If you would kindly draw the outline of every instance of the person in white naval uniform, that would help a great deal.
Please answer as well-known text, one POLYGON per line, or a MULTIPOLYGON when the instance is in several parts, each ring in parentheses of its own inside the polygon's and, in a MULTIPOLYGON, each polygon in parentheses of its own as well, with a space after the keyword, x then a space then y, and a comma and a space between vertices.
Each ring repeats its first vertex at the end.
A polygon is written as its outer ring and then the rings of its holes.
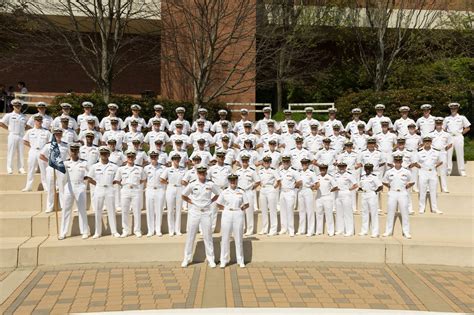
POLYGON ((36 104, 36 108, 38 112, 37 114, 31 116, 30 117, 27 122, 27 128, 33 128, 35 124, 34 123, 34 116, 38 115, 42 116, 42 123, 41 127, 49 131, 50 130, 52 125, 53 119, 52 117, 46 114, 47 103, 43 102, 39 102, 36 104))
POLYGON ((58 238, 61 240, 65 238, 67 233, 68 233, 71 219, 72 207, 74 203, 77 205, 79 220, 79 229, 83 239, 87 239, 90 235, 86 210, 86 182, 89 169, 85 160, 79 159, 79 153, 80 143, 74 143, 69 145, 70 153, 70 160, 64 161, 64 163, 66 170, 65 180, 61 183, 64 192, 63 197, 60 232, 58 238))
POLYGON ((324 137, 323 136, 319 134, 318 129, 319 128, 317 124, 311 124, 310 126, 311 132, 309 135, 304 138, 304 142, 303 147, 310 151, 313 155, 314 156, 323 146, 323 141, 324 137))
POLYGON ((364 165, 365 173, 361 176, 359 184, 359 189, 361 192, 361 216, 362 222, 361 227, 360 236, 364 236, 368 234, 369 230, 369 222, 371 229, 371 237, 375 238, 379 236, 379 222, 378 209, 379 209, 377 193, 383 189, 383 184, 376 174, 372 173, 373 165, 369 163, 364 165))
POLYGON ((107 106, 109 113, 109 115, 102 118, 102 119, 98 125, 101 133, 105 133, 107 131, 112 130, 112 119, 117 121, 117 124, 118 128, 114 130, 120 130, 124 124, 122 119, 119 117, 117 117, 118 105, 114 103, 109 103, 107 106))
POLYGON ((110 129, 104 132, 101 141, 103 145, 107 144, 109 139, 113 138, 116 142, 116 149, 122 151, 122 146, 125 134, 125 132, 124 131, 119 129, 119 125, 123 124, 123 122, 121 123, 119 119, 115 117, 111 117, 110 120, 110 129))
POLYGON ((88 125, 90 120, 94 120, 94 126, 97 127, 99 126, 99 122, 98 117, 92 114, 93 103, 88 101, 86 101, 81 103, 84 111, 82 114, 78 115, 77 120, 78 125, 81 132, 88 129, 88 125))
POLYGON ((44 161, 39 158, 40 154, 40 150, 46 145, 51 137, 51 133, 46 129, 42 128, 43 116, 37 114, 33 116, 34 124, 33 128, 28 130, 23 138, 25 146, 29 147, 28 160, 28 170, 26 183, 24 189, 21 191, 31 191, 33 187, 34 175, 38 167, 40 171, 41 181, 44 190, 46 187, 46 169, 47 165, 44 161))
POLYGON ((143 142, 148 144, 149 146, 149 150, 156 150, 155 141, 159 139, 162 141, 162 145, 161 151, 164 151, 166 145, 170 144, 170 139, 168 135, 165 131, 161 131, 161 120, 155 118, 151 118, 150 121, 152 128, 152 130, 146 133, 143 142))
POLYGON ((367 141, 369 137, 365 132, 365 124, 360 123, 357 127, 357 132, 355 133, 351 133, 350 141, 354 144, 354 150, 358 152, 359 153, 367 149, 367 141))
POLYGON ((203 139, 205 140, 205 147, 204 145, 205 150, 209 151, 210 147, 214 145, 214 140, 210 133, 205 130, 206 122, 206 121, 202 119, 199 119, 195 122, 196 126, 196 130, 190 134, 189 139, 189 143, 187 144, 192 145, 192 146, 194 150, 198 149, 198 140, 203 139))
POLYGON ((370 118, 366 126, 366 130, 369 135, 375 135, 381 132, 382 132, 382 130, 381 121, 386 120, 390 121, 389 122, 389 129, 392 129, 392 123, 389 117, 384 116, 385 107, 386 106, 382 104, 378 104, 376 105, 375 106, 376 116, 370 118))
POLYGON ((68 128, 70 128, 76 131, 78 130, 78 126, 77 122, 74 118, 70 116, 72 105, 68 103, 61 103, 60 106, 62 111, 61 115, 54 118, 52 126, 53 129, 61 127, 61 118, 66 117, 68 118, 68 128))
POLYGON ((93 144, 97 146, 99 145, 100 141, 100 140, 102 136, 100 132, 96 130, 96 123, 94 119, 95 118, 89 117, 86 120, 86 128, 80 131, 78 138, 81 143, 85 143, 85 135, 88 134, 93 133, 94 137, 93 140, 93 144))
POLYGON ((315 201, 313 192, 316 188, 315 185, 317 181, 317 177, 315 172, 309 168, 311 160, 307 158, 304 158, 299 161, 303 168, 299 171, 301 182, 301 187, 298 193, 298 202, 299 224, 297 235, 313 236, 315 232, 315 201))
POLYGON ((24 150, 23 137, 25 134, 27 119, 25 115, 21 113, 21 109, 22 105, 20 99, 15 99, 11 101, 13 108, 13 112, 5 114, 0 121, 0 127, 8 130, 7 155, 7 174, 13 174, 13 160, 17 161, 18 172, 21 174, 26 174, 24 167, 24 150))
POLYGON ((246 109, 244 108, 240 110, 241 118, 241 120, 234 124, 233 131, 237 136, 237 137, 244 133, 244 124, 248 122, 251 124, 251 129, 253 126, 253 125, 251 121, 248 118, 249 111, 246 109))
POLYGON ((291 165, 295 170, 299 171, 302 169, 301 160, 304 159, 308 159, 312 162, 314 158, 311 152, 303 147, 303 144, 304 138, 300 136, 297 136, 295 140, 296 146, 295 148, 291 149, 288 153, 288 154, 291 158, 291 165))
POLYGON ((423 115, 419 118, 417 119, 416 124, 417 129, 420 131, 421 136, 424 136, 428 134, 434 130, 435 125, 434 116, 431 115, 431 110, 432 106, 429 104, 424 104, 419 108, 423 111, 423 115))
MULTIPOLYGON (((177 139, 178 139, 182 140, 185 147, 186 148, 187 148, 189 141, 189 137, 188 135, 183 133, 183 124, 181 121, 177 121, 174 125, 174 131, 172 135, 171 133, 170 140, 173 144, 174 144, 177 139)), ((174 149, 176 148, 174 145, 174 149)))
POLYGON ((222 232, 221 245, 220 268, 224 268, 230 262, 230 239, 231 233, 234 238, 237 264, 242 268, 245 268, 243 245, 243 232, 244 228, 245 212, 248 208, 250 204, 246 194, 242 189, 238 188, 238 176, 234 174, 230 174, 227 178, 229 182, 229 187, 221 192, 221 193, 216 201, 217 206, 222 210, 222 232))
POLYGON ((131 112, 132 110, 132 115, 125 118, 124 123, 124 124, 121 129, 127 129, 129 132, 131 129, 131 122, 133 121, 137 121, 136 130, 140 132, 144 132, 144 129, 146 129, 146 122, 144 118, 140 116, 141 106, 137 104, 133 104, 130 106, 131 112))
MULTIPOLYGON (((58 171, 53 169, 49 164, 49 159, 51 147, 51 142, 49 142, 40 150, 40 159, 47 163, 46 174, 46 186, 45 188, 47 192, 46 211, 44 212, 48 213, 53 212, 54 204, 54 196, 56 189, 57 185, 59 189, 59 199, 60 205, 62 201, 63 192, 62 188, 64 187, 60 184, 64 179, 64 174, 58 171), (56 184, 54 181, 54 172, 56 172, 56 184)), ((58 144, 62 161, 66 161, 69 157, 69 145, 62 141, 62 129, 58 128, 53 129, 53 134, 58 144)))
POLYGON ((453 142, 453 146, 448 151, 448 164, 447 166, 448 170, 448 174, 451 174, 453 166, 452 159, 454 150, 456 151, 457 167, 458 171, 461 176, 466 176, 465 168, 464 155, 464 135, 470 131, 471 124, 465 116, 458 113, 460 107, 460 103, 451 103, 448 105, 452 114, 444 119, 444 127, 447 132, 451 134, 453 142))
POLYGON ((258 176, 260 179, 260 185, 261 187, 259 195, 259 203, 262 220, 262 229, 259 233, 259 235, 269 234, 267 236, 273 236, 277 234, 278 219, 277 214, 278 190, 281 183, 281 178, 278 171, 270 166, 272 162, 272 158, 266 155, 263 159, 263 167, 258 170, 258 176), (270 215, 270 222, 268 218, 270 215))
POLYGON ((117 184, 121 186, 121 193, 122 225, 122 238, 127 237, 132 233, 132 227, 130 221, 130 212, 133 214, 134 224, 133 232, 138 239, 142 236, 141 227, 141 211, 140 196, 143 194, 142 189, 142 184, 146 182, 146 175, 142 167, 135 164, 136 151, 132 149, 128 149, 125 153, 127 157, 127 164, 118 168, 114 178, 114 184, 117 184))
POLYGON ((282 158, 282 166, 279 171, 281 180, 281 187, 279 203, 280 203, 280 211, 281 229, 278 234, 280 235, 288 233, 292 238, 295 234, 294 223, 294 210, 296 203, 297 191, 301 186, 302 182, 298 171, 291 167, 291 156, 284 156, 282 158))
POLYGON ((331 140, 331 148, 335 150, 336 154, 341 154, 344 148, 344 143, 345 143, 347 139, 346 137, 341 135, 340 133, 341 129, 341 125, 337 124, 333 124, 333 134, 329 137, 331 140))
POLYGON ((316 205, 316 235, 320 235, 323 234, 324 224, 324 220, 326 223, 328 236, 332 237, 335 233, 334 228, 334 217, 333 213, 334 205, 334 200, 333 195, 337 188, 337 184, 334 179, 335 178, 328 173, 328 165, 324 164, 319 164, 319 174, 317 177, 316 190, 317 188, 316 205))
POLYGON ((389 188, 388 197, 388 206, 385 233, 382 235, 385 237, 393 235, 393 231, 396 211, 398 206, 401 215, 402 227, 402 231, 405 238, 409 239, 411 238, 410 231, 408 205, 408 190, 414 183, 412 180, 410 171, 402 167, 403 156, 394 156, 394 167, 387 171, 383 179, 383 185, 389 188))
POLYGON ((246 230, 245 235, 248 236, 253 235, 255 227, 254 224, 254 215, 256 195, 256 188, 259 186, 260 182, 257 172, 254 167, 250 167, 249 162, 250 157, 246 155, 241 157, 242 164, 240 168, 236 170, 236 175, 239 177, 238 186, 241 190, 242 189, 248 201, 249 205, 245 213, 246 221, 246 230))
POLYGON ((222 109, 218 111, 219 119, 220 117, 219 121, 214 122, 214 123, 211 128, 211 133, 214 135, 222 132, 223 128, 222 127, 222 123, 225 121, 227 123, 227 127, 229 127, 229 123, 227 120, 227 116, 228 112, 226 110, 222 109))
POLYGON ((267 156, 271 157, 271 164, 270 166, 275 169, 276 169, 280 166, 281 160, 281 154, 277 149, 277 142, 274 140, 270 140, 269 143, 269 149, 264 151, 260 156, 260 161, 262 161, 261 163, 257 163, 260 165, 263 164, 263 158, 267 156))
POLYGON ((198 119, 195 121, 193 123, 191 127, 191 131, 194 132, 197 130, 197 122, 199 121, 203 121, 203 131, 207 133, 210 133, 211 131, 212 123, 208 120, 206 119, 208 111, 207 110, 207 109, 201 107, 201 108, 198 109, 198 119))
POLYGON ((184 118, 185 112, 185 108, 183 107, 179 107, 177 108, 176 109, 177 119, 171 122, 169 130, 171 133, 175 133, 176 127, 177 129, 177 124, 178 122, 182 124, 182 129, 183 127, 182 133, 186 135, 190 134, 191 128, 189 121, 185 120, 184 118))
POLYGON ((181 197, 183 189, 183 180, 186 170, 185 168, 179 166, 179 162, 181 158, 180 154, 174 154, 171 158, 171 166, 167 167, 160 176, 161 184, 166 185, 166 202, 168 226, 169 235, 172 236, 176 234, 178 236, 182 235, 181 230, 181 213, 183 206, 183 202, 181 197))
POLYGON ((329 117, 328 121, 324 122, 322 126, 323 131, 325 136, 328 137, 332 136, 334 133, 334 125, 339 125, 340 129, 344 128, 343 127, 342 122, 336 118, 337 109, 335 108, 331 108, 329 109, 328 110, 328 117, 329 117))
POLYGON ((353 120, 347 124, 345 130, 346 134, 350 135, 351 136, 358 133, 359 124, 360 125, 362 125, 365 131, 365 128, 366 124, 364 121, 360 120, 360 118, 362 111, 360 108, 355 108, 351 110, 351 112, 353 116, 353 120))
MULTIPOLYGON (((417 129, 416 124, 412 123, 408 125, 408 133, 405 137, 405 148, 409 151, 413 152, 417 152, 422 144, 422 140, 420 135, 417 134, 417 129)), ((412 175, 412 179, 414 182, 414 186, 413 184, 412 188, 414 192, 418 192, 419 191, 418 186, 419 188, 418 181, 418 168, 412 166, 411 171, 412 175)))
MULTIPOLYGON (((272 120, 268 120, 267 125, 267 132, 263 134, 261 134, 258 140, 257 149, 261 149, 262 148, 264 151, 269 149, 269 142, 272 140, 276 142, 277 146, 281 143, 280 142, 281 136, 275 132, 275 122, 272 120)), ((259 151, 261 154, 261 150, 259 151)))
POLYGON ((306 117, 298 123, 298 128, 297 128, 300 134, 304 137, 306 137, 311 134, 311 126, 314 125, 318 126, 318 129, 320 125, 319 121, 313 118, 313 111, 314 111, 312 107, 306 107, 305 109, 305 113, 306 117))
POLYGON ((250 140, 252 141, 252 147, 254 147, 257 145, 258 139, 256 135, 252 133, 252 123, 250 122, 246 122, 243 124, 244 130, 244 131, 238 135, 238 136, 234 144, 234 147, 238 149, 243 149, 244 147, 245 141, 250 140))
POLYGON ((175 149, 174 149, 169 153, 168 157, 168 161, 165 163, 160 163, 163 164, 167 164, 165 165, 171 164, 171 157, 175 155, 176 154, 180 155, 180 159, 179 166, 183 168, 186 168, 189 162, 189 158, 188 155, 187 150, 183 148, 183 141, 180 139, 176 139, 176 140, 174 144, 175 149))
POLYGON ((214 141, 216 147, 218 147, 218 148, 223 146, 223 138, 226 137, 228 141, 229 147, 234 147, 234 144, 237 138, 236 138, 235 134, 231 132, 229 126, 230 126, 230 122, 226 121, 221 121, 223 122, 219 122, 220 127, 220 131, 216 133, 213 137, 213 141, 214 141))
POLYGON ((167 119, 163 117, 162 118, 163 106, 160 104, 156 104, 152 107, 154 108, 155 116, 149 119, 147 126, 148 129, 151 129, 152 127, 153 120, 159 120, 160 122, 160 127, 159 131, 167 132, 169 128, 169 123, 167 119))
POLYGON ((358 188, 357 182, 353 174, 347 171, 347 164, 341 161, 338 165, 338 172, 335 173, 334 178, 337 187, 335 191, 336 195, 335 197, 336 207, 336 230, 335 234, 338 235, 350 236, 354 235, 354 223, 353 216, 352 197, 351 192, 358 188))
MULTIPOLYGON (((373 135, 377 142, 377 146, 378 150, 382 153, 383 159, 385 162, 389 158, 392 153, 393 149, 396 145, 397 137, 395 134, 389 131, 389 121, 385 119, 381 120, 382 132, 373 135)), ((382 172, 381 177, 387 169, 387 165, 386 164, 377 171, 382 172)))
POLYGON ((166 200, 165 198, 166 186, 161 181, 161 175, 164 171, 166 166, 158 163, 158 159, 160 152, 153 150, 149 152, 150 164, 144 167, 144 171, 147 177, 146 181, 145 200, 147 223, 147 237, 152 237, 153 235, 162 236, 162 221, 164 206, 166 200))
POLYGON ((402 106, 398 109, 401 114, 401 118, 398 119, 394 122, 393 127, 394 132, 395 132, 400 136, 405 136, 408 132, 408 125, 416 122, 412 119, 408 117, 410 111, 410 107, 406 106, 402 106))
MULTIPOLYGON (((353 143, 349 141, 344 144, 344 151, 337 156, 336 161, 338 163, 342 162, 346 163, 348 171, 353 174, 358 184, 360 178, 361 172, 361 166, 357 162, 359 157, 358 153, 353 151, 353 143)), ((351 193, 352 199, 352 208, 353 212, 357 212, 357 191, 353 190, 351 193)))
MULTIPOLYGON (((216 154, 217 159, 217 163, 208 169, 208 173, 210 180, 214 182, 214 184, 218 186, 219 190, 223 190, 227 188, 229 183, 227 178, 232 172, 232 166, 224 164, 225 157, 225 153, 219 150, 216 154)), ((215 232, 217 223, 218 208, 215 203, 211 205, 212 219, 212 231, 215 232)))
POLYGON ((292 113, 290 110, 286 109, 283 112, 284 116, 284 120, 280 122, 276 129, 279 131, 281 135, 286 135, 284 134, 288 133, 288 123, 289 121, 293 121, 292 117, 292 113))
POLYGON ((423 147, 416 155, 415 167, 419 167, 419 213, 422 214, 425 212, 427 193, 429 190, 429 195, 431 206, 431 211, 438 214, 444 213, 438 209, 437 200, 437 194, 438 182, 437 169, 442 163, 439 151, 435 150, 431 147, 432 141, 431 137, 425 136, 423 139, 423 147))
POLYGON ((96 239, 102 236, 102 216, 103 206, 105 205, 107 212, 109 224, 111 232, 114 237, 120 237, 120 235, 117 231, 114 200, 114 189, 113 187, 115 175, 119 166, 109 162, 110 151, 108 147, 103 146, 99 148, 100 157, 100 161, 92 166, 89 170, 88 177, 88 182, 96 186, 95 193, 92 203, 94 204, 95 214, 95 233, 93 238, 96 239))
POLYGON ((183 200, 189 204, 188 217, 188 228, 184 253, 184 258, 181 266, 186 267, 191 262, 196 235, 199 227, 202 229, 207 260, 210 268, 216 268, 212 234, 212 213, 210 208, 212 203, 216 201, 221 193, 220 188, 211 181, 207 179, 207 169, 204 165, 197 168, 197 175, 198 179, 185 187, 182 193, 183 200))
POLYGON ((434 149, 440 151, 440 158, 443 163, 438 167, 438 172, 441 188, 442 193, 449 193, 447 181, 448 170, 447 167, 447 152, 453 145, 452 137, 449 133, 443 130, 443 125, 444 119, 441 117, 437 117, 435 120, 435 130, 427 135, 432 138, 432 145, 434 149))
POLYGON ((264 118, 258 121, 255 126, 255 132, 259 135, 261 136, 267 133, 268 131, 268 123, 271 119, 271 115, 272 111, 271 107, 264 107, 263 110, 264 118))
POLYGON ((334 164, 336 161, 337 154, 335 150, 331 148, 330 147, 331 139, 329 138, 324 138, 323 141, 323 148, 316 153, 315 158, 316 162, 316 166, 324 165, 328 166, 328 173, 333 173, 334 171, 334 164))
POLYGON ((380 151, 375 149, 375 147, 377 140, 374 138, 367 138, 367 149, 359 153, 359 167, 368 163, 372 164, 374 167, 374 173, 378 175, 380 179, 383 177, 382 174, 381 169, 387 161, 384 158, 384 157, 380 151))

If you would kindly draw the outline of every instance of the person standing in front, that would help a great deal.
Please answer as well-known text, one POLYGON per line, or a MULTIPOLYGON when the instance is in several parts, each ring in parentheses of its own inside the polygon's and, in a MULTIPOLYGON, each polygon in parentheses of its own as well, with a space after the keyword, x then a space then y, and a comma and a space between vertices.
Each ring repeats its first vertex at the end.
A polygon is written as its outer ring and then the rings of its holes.
POLYGON ((261 235, 268 234, 268 236, 273 236, 277 234, 278 219, 277 214, 278 192, 281 182, 281 178, 278 171, 271 167, 272 159, 269 155, 268 156, 263 157, 263 167, 258 170, 258 176, 260 179, 260 185, 261 187, 259 195, 259 204, 261 212, 262 222, 262 230, 257 234, 261 235), (268 217, 270 217, 270 222, 268 218, 268 217))
POLYGON ((296 202, 298 188, 300 187, 302 183, 299 172, 295 169, 291 167, 291 156, 282 156, 282 166, 279 171, 281 180, 280 207, 280 212, 281 228, 279 235, 288 233, 292 238, 295 234, 294 227, 294 210, 296 202))
POLYGON ((21 174, 26 174, 24 167, 24 157, 23 159, 24 149, 23 138, 25 131, 27 120, 26 116, 21 113, 22 102, 18 99, 13 99, 11 103, 13 107, 13 112, 4 115, 0 122, 0 127, 8 130, 7 169, 7 174, 13 174, 13 163, 15 156, 17 162, 18 172, 21 174))
POLYGON ((328 236, 332 237, 335 233, 334 228, 334 218, 333 214, 334 204, 334 199, 333 195, 337 188, 337 184, 334 179, 332 175, 328 174, 328 165, 324 164, 319 164, 319 174, 317 177, 316 190, 317 188, 316 207, 316 235, 320 235, 323 234, 324 224, 324 218, 327 226, 327 232, 328 236))
POLYGON ((147 237, 152 237, 153 235, 162 236, 161 225, 162 227, 162 219, 165 200, 166 185, 162 184, 160 176, 165 171, 165 165, 160 164, 158 161, 159 153, 161 152, 151 150, 149 154, 150 163, 144 167, 144 171, 147 176, 145 195, 146 212, 148 232, 147 233, 147 237))
POLYGON ((361 198, 361 215, 362 221, 361 230, 359 234, 361 236, 367 235, 369 230, 369 222, 372 230, 371 237, 374 238, 379 237, 379 222, 378 209, 379 209, 377 193, 381 191, 383 187, 381 181, 377 175, 372 172, 374 168, 373 164, 368 163, 364 165, 365 173, 361 175, 359 186, 359 189, 362 193, 361 198))
POLYGON ((347 171, 347 164, 341 161, 338 165, 338 171, 333 175, 337 186, 335 199, 336 205, 336 235, 353 236, 354 232, 353 210, 352 203, 352 191, 358 188, 357 181, 354 175, 347 171))
POLYGON ((212 217, 211 204, 217 200, 221 192, 217 185, 207 179, 207 167, 203 166, 199 166, 196 170, 198 179, 186 186, 182 193, 182 199, 189 204, 188 217, 188 228, 184 253, 184 258, 181 267, 185 268, 192 260, 193 249, 197 232, 200 225, 203 233, 206 256, 210 269, 216 267, 212 234, 212 217))
POLYGON ((246 215, 246 231, 245 236, 249 236, 254 234, 254 212, 256 196, 256 189, 260 183, 260 179, 257 172, 254 168, 249 166, 249 162, 250 158, 248 155, 243 155, 241 158, 242 163, 240 168, 236 170, 236 174, 239 178, 238 183, 239 188, 243 190, 247 198, 249 205, 245 213, 246 215))
POLYGON ((243 245, 243 235, 245 215, 245 211, 249 206, 249 201, 245 192, 237 186, 238 180, 238 176, 235 174, 231 174, 227 177, 229 182, 229 187, 224 190, 219 196, 216 203, 219 209, 223 210, 221 227, 222 234, 221 245, 220 268, 224 268, 230 262, 230 240, 231 232, 234 239, 236 251, 236 257, 237 263, 241 268, 245 268, 243 245))
POLYGON ((402 167, 403 157, 404 156, 398 155, 393 157, 394 167, 388 170, 385 174, 383 180, 383 185, 389 188, 388 197, 388 206, 386 222, 386 229, 383 235, 385 237, 393 235, 393 231, 396 211, 398 206, 401 215, 402 227, 402 231, 405 238, 410 239, 411 237, 410 233, 408 201, 408 189, 414 185, 411 175, 411 172, 407 169, 402 167))
POLYGON ((300 160, 302 168, 299 172, 301 180, 301 187, 298 193, 298 202, 299 224, 297 235, 305 235, 309 237, 314 235, 315 229, 315 201, 313 191, 315 189, 315 185, 317 181, 316 173, 309 168, 311 160, 306 158, 300 160))
POLYGON ((465 168, 464 155, 464 135, 470 131, 470 126, 471 124, 465 116, 458 113, 460 107, 460 103, 451 103, 448 105, 452 115, 446 117, 444 120, 444 127, 447 132, 451 134, 453 143, 453 147, 448 150, 448 158, 447 156, 448 164, 448 175, 450 175, 452 171, 453 166, 452 159, 454 150, 455 152, 456 150, 457 168, 461 176, 466 176, 465 168))
POLYGON ((117 231, 114 200, 115 199, 114 188, 114 181, 115 175, 119 167, 109 161, 110 151, 108 147, 103 146, 99 148, 100 159, 98 163, 94 164, 90 169, 87 177, 90 184, 95 185, 95 193, 92 201, 95 212, 95 233, 92 239, 96 239, 102 236, 102 213, 104 204, 107 211, 110 229, 113 236, 118 238, 120 235, 117 231))

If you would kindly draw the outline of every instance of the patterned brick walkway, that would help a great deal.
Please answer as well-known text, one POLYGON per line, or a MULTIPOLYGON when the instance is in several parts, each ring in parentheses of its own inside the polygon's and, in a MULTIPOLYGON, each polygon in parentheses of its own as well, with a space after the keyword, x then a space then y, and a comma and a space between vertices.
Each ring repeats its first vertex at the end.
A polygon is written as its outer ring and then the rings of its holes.
POLYGON ((28 277, 0 307, 0 314, 63 314, 69 312, 84 312, 205 307, 303 307, 413 310, 474 312, 474 274, 472 269, 464 268, 396 266, 376 264, 282 263, 277 264, 261 263, 250 264, 245 270, 234 265, 222 270, 209 268, 203 264, 196 264, 182 270, 177 264, 163 264, 101 265, 66 266, 54 268, 40 267, 33 271, 28 277))

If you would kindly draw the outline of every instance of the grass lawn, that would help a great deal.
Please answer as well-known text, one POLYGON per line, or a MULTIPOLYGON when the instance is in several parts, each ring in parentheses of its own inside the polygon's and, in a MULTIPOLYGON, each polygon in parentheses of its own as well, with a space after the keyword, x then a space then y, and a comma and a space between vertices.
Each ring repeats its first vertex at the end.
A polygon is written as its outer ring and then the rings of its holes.
POLYGON ((465 147, 464 151, 465 155, 465 160, 470 161, 474 161, 474 139, 468 138, 466 138, 465 141, 465 147))

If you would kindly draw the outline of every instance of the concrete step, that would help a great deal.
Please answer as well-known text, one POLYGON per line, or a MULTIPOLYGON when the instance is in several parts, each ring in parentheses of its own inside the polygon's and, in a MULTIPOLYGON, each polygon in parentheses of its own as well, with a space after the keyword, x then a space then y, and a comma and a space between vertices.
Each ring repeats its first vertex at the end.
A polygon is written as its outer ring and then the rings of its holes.
MULTIPOLYGON (((6 174, 7 172, 7 160, 6 155, 4 156, 3 157, 1 152, 0 155, 0 174, 6 174)), ((26 171, 27 169, 27 164, 28 166, 27 157, 27 153, 25 153, 24 160, 24 165, 26 171)), ((15 169, 15 173, 18 173, 18 171, 19 170, 15 169)), ((16 163, 15 162, 14 167, 16 167, 16 163)), ((2 148, 1 145, 0 148, 2 148)))
MULTIPOLYGON (((26 183, 27 175, 17 174, 14 174, 10 175, 0 175, 0 191, 20 191, 24 188, 26 183)), ((37 191, 39 189, 43 189, 40 186, 41 182, 40 175, 39 173, 34 175, 33 190, 33 191, 37 191)))
POLYGON ((38 213, 36 212, 25 211, 21 212, 15 211, 16 212, 5 211, 0 213, 0 237, 13 237, 32 236, 32 226, 33 216, 38 213))
MULTIPOLYGON (((279 236, 271 237, 255 236, 244 238, 244 254, 246 262, 304 261, 327 262, 404 263, 429 264, 437 264, 474 267, 473 245, 468 243, 459 244, 401 241, 395 238, 372 239, 335 237, 320 236, 316 238, 279 236), (424 252, 424 256, 417 253, 424 252)), ((149 262, 153 261, 180 262, 183 256, 185 237, 164 237, 140 238, 130 237, 123 239, 117 239, 110 236, 106 236, 96 240, 83 240, 77 237, 59 241, 51 236, 39 246, 38 265, 56 265, 76 263, 138 262, 149 262)), ((193 260, 197 262, 205 260, 203 240, 199 235, 193 260)), ((220 235, 214 235, 214 248, 216 260, 219 260, 220 250, 220 235)), ((231 248, 231 258, 235 262, 235 254, 232 241, 231 248)))
POLYGON ((46 195, 43 196, 44 192, 32 192, 10 191, 0 191, 0 212, 9 211, 21 212, 26 211, 40 211, 45 208, 42 200, 46 200, 46 195))
POLYGON ((7 268, 16 267, 18 263, 18 257, 19 247, 29 239, 28 237, 2 237, 0 240, 0 268, 7 268))
MULTIPOLYGON (((434 241, 467 242, 474 242, 474 218, 468 218, 456 216, 444 215, 438 215, 428 213, 421 215, 416 215, 410 216, 410 228, 413 239, 420 240, 434 241)), ((73 217, 70 229, 70 235, 75 236, 80 235, 79 226, 79 220, 76 213, 73 217)), ((402 237, 401 224, 401 219, 398 215, 395 222, 394 236, 398 237, 402 237)), ((88 223, 92 235, 95 230, 95 215, 92 213, 88 213, 88 223)), ((386 215, 379 215, 379 229, 381 235, 385 232, 386 215)), ((361 218, 359 214, 354 215, 355 233, 360 232, 361 224, 361 218)), ((141 219, 141 229, 143 234, 147 234, 146 216, 145 212, 142 212, 141 219)), ((103 220, 103 235, 110 235, 107 216, 103 215, 103 220)), ((56 224, 52 221, 53 217, 50 215, 49 228, 49 235, 56 235, 56 224)), ((186 233, 187 214, 183 212, 181 220, 181 229, 182 233, 186 233)), ((260 213, 255 213, 256 232, 261 230, 261 217, 260 213)), ((163 216, 162 233, 168 234, 167 219, 166 211, 163 216)), ((122 231, 121 214, 116 214, 117 229, 120 233, 122 231)), ((299 224, 299 214, 295 212, 295 230, 297 231, 299 224)), ((221 213, 218 213, 218 218, 216 232, 220 232, 221 213)))

